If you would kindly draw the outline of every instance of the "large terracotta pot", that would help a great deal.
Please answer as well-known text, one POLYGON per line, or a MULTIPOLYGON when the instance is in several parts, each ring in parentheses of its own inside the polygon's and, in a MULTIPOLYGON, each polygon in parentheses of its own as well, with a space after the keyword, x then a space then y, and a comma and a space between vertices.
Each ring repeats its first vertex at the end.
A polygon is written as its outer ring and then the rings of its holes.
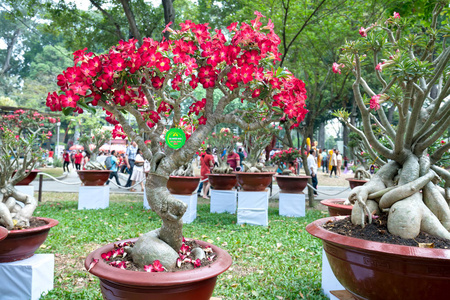
POLYGON ((51 228, 60 223, 56 220, 48 218, 42 218, 38 217, 37 219, 44 220, 48 224, 40 227, 18 230, 11 230, 6 238, 0 242, 0 263, 22 260, 30 257, 34 255, 34 253, 46 239, 51 228))
POLYGON ((207 174, 210 183, 212 188, 216 190, 230 190, 236 186, 237 182, 236 175, 234 174, 207 174))
MULTIPOLYGON (((29 175, 16 184, 17 185, 28 185, 35 179, 37 175, 40 171, 41 170, 34 169, 36 170, 32 170, 27 174, 29 175)), ((14 171, 13 175, 13 177, 15 173, 14 171)))
POLYGON ((0 241, 6 238, 8 234, 8 230, 5 228, 0 226, 0 241))
POLYGON ((352 178, 347 178, 345 179, 349 181, 350 187, 351 189, 355 188, 357 186, 361 186, 365 184, 365 183, 369 181, 367 180, 363 180, 352 178))
POLYGON ((323 228, 323 224, 343 217, 330 217, 317 220, 307 226, 306 229, 310 234, 323 240, 323 246, 334 275, 345 288, 358 299, 384 300, 395 299, 406 299, 410 300, 421 299, 448 299, 446 291, 450 285, 450 250, 404 246, 368 241, 340 235, 329 231, 323 228))
MULTIPOLYGON (((149 272, 151 273, 125 270, 110 266, 103 261, 101 254, 112 250, 114 244, 107 245, 89 254, 85 261, 85 266, 87 270, 94 258, 100 260, 89 272, 98 277, 99 277, 101 290, 104 299, 120 299, 145 300, 149 299, 156 300, 209 300, 213 292, 218 275, 224 272, 231 266, 232 262, 231 256, 225 251, 214 245, 201 241, 195 241, 203 247, 211 246, 213 251, 217 253, 217 260, 207 267, 198 268, 193 270, 176 272, 149 272)), ((137 238, 118 242, 136 241, 137 238)))
POLYGON ((167 182, 167 188, 171 194, 186 195, 191 195, 197 188, 199 184, 201 177, 179 176, 169 176, 169 180, 167 182))
POLYGON ((238 182, 244 191, 263 191, 269 186, 272 181, 272 176, 276 173, 274 172, 249 173, 245 172, 233 172, 236 176, 238 182))
POLYGON ((274 176, 276 179, 281 192, 286 193, 302 193, 306 186, 307 186, 308 180, 312 176, 298 175, 294 176, 282 175, 276 175, 274 176))
POLYGON ((325 199, 327 200, 323 200, 319 203, 328 207, 328 211, 330 216, 340 216, 351 215, 352 210, 353 206, 351 205, 344 205, 345 199, 325 199))
POLYGON ((102 186, 105 184, 109 177, 111 172, 110 170, 77 170, 78 175, 84 186, 102 186))

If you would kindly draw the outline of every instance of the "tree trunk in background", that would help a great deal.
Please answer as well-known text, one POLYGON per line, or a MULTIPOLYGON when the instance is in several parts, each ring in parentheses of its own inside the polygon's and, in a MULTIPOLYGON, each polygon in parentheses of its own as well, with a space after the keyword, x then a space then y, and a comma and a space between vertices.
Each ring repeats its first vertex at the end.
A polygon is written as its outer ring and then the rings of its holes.
POLYGON ((318 147, 321 149, 325 148, 325 124, 326 123, 322 122, 319 127, 318 140, 318 147))
MULTIPOLYGON (((169 22, 170 22, 174 23, 175 19, 175 13, 173 5, 173 1, 175 0, 162 0, 162 4, 164 9, 164 13, 165 25, 169 24, 169 22)), ((164 36, 167 40, 170 34, 168 31, 164 32, 164 36)), ((171 28, 173 25, 172 23, 171 28)))
POLYGON ((137 39, 142 46, 142 38, 137 26, 135 17, 129 4, 129 0, 120 0, 120 1, 122 5, 129 24, 130 26, 130 30, 133 37, 137 39))
POLYGON ((347 146, 348 145, 349 137, 349 131, 348 127, 344 124, 343 125, 343 156, 346 157, 344 156, 348 157, 350 153, 350 152, 347 146))

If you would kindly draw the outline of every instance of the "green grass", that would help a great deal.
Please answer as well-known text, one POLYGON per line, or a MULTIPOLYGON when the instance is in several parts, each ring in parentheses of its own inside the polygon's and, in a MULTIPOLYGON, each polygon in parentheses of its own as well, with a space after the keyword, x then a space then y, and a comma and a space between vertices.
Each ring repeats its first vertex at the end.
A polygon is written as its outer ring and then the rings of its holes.
MULTIPOLYGON (((54 177, 60 177, 63 173, 63 168, 61 167, 57 168, 39 168, 39 169, 41 172, 46 173, 54 177)), ((44 176, 44 178, 49 178, 45 176, 44 176)))
MULTIPOLYGON (((278 216, 278 208, 269 208, 269 227, 236 225, 236 215, 226 214, 209 214, 209 202, 199 201, 197 219, 191 224, 184 224, 184 236, 207 241, 215 244, 228 251, 233 259, 233 264, 227 272, 219 276, 213 296, 224 299, 328 299, 320 292, 321 264, 321 241, 314 238, 306 232, 305 226, 312 221, 323 216, 322 212, 308 209, 306 218, 289 218, 278 216)), ((109 208, 101 210, 77 210, 77 194, 59 193, 44 193, 44 200, 36 210, 35 215, 49 217, 59 220, 59 225, 51 229, 49 236, 38 253, 55 253, 55 289, 41 299, 101 299, 98 279, 84 270, 83 262, 88 253, 102 245, 121 239, 135 237, 160 226, 160 219, 155 213, 142 209, 142 195, 111 195, 109 208)))

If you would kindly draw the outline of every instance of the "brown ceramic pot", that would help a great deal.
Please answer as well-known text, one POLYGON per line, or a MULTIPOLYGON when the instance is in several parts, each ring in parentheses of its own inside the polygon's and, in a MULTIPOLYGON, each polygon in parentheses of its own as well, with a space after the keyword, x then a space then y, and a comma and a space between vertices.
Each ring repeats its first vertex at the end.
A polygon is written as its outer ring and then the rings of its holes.
POLYGON ((8 230, 5 228, 0 226, 0 241, 6 238, 8 234, 8 230))
POLYGON ((77 170, 78 175, 84 186, 102 186, 105 184, 109 177, 111 172, 110 170, 77 170))
MULTIPOLYGON (((101 254, 112 250, 114 244, 110 244, 96 250, 88 255, 85 261, 85 266, 87 270, 93 259, 98 259, 98 262, 89 272, 98 277, 99 277, 101 290, 104 299, 120 299, 145 300, 149 299, 156 300, 209 300, 213 292, 218 275, 224 272, 231 266, 232 262, 231 256, 225 251, 214 245, 201 241, 196 241, 201 247, 211 246, 213 251, 217 253, 217 260, 207 267, 198 268, 193 270, 174 272, 140 272, 120 269, 110 266, 103 261, 101 254)), ((137 238, 117 242, 122 243, 128 241, 136 241, 137 238)))
POLYGON ((306 186, 307 186, 308 180, 312 176, 298 175, 294 176, 282 175, 276 175, 274 176, 276 179, 281 192, 286 193, 302 193, 306 186))
POLYGON ((328 211, 330 216, 342 216, 351 215, 352 210, 353 206, 351 205, 344 205, 345 199, 325 199, 327 200, 323 200, 319 203, 328 207, 328 211))
POLYGON ((179 176, 169 176, 169 180, 167 182, 167 188, 171 194, 186 195, 192 195, 194 191, 196 191, 197 188, 199 184, 201 177, 179 176))
POLYGON ((44 220, 48 224, 40 227, 18 230, 11 230, 6 238, 0 242, 0 263, 22 260, 30 257, 34 255, 34 253, 46 239, 51 228, 60 223, 56 220, 48 218, 42 218, 38 217, 37 219, 44 220))
POLYGON ((347 178, 345 179, 349 181, 350 187, 351 189, 355 188, 357 186, 361 186, 365 184, 365 183, 369 181, 367 180, 363 180, 352 178, 347 178))
MULTIPOLYGON (((37 175, 37 174, 41 171, 36 169, 29 172, 27 177, 26 177, 16 184, 17 185, 28 185, 35 179, 37 175)), ((14 172, 12 176, 14 176, 15 172, 14 172)))
POLYGON ((234 174, 207 174, 210 183, 212 188, 216 190, 230 190, 236 186, 237 182, 236 175, 234 174))
POLYGON ((448 298, 443 291, 447 290, 450 285, 450 250, 404 246, 368 241, 340 235, 329 231, 323 228, 323 224, 343 217, 330 217, 317 220, 307 226, 306 229, 310 234, 323 240, 323 247, 334 275, 345 288, 358 299, 384 300, 395 299, 406 299, 410 300, 421 299, 441 299, 448 298))
POLYGON ((244 191, 263 191, 269 186, 272 181, 272 176, 276 173, 274 172, 249 173, 245 172, 233 172, 236 176, 238 182, 244 191))

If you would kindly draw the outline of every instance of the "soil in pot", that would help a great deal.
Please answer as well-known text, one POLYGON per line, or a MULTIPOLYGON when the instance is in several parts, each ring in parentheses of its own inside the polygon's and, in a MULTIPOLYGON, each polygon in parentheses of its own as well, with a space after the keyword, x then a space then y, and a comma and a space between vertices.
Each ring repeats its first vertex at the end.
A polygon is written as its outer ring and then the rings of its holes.
POLYGON ((346 236, 372 241, 390 244, 394 244, 408 246, 419 246, 419 243, 428 245, 433 244, 431 248, 450 249, 450 240, 443 239, 432 236, 426 233, 422 232, 414 239, 406 239, 390 234, 387 229, 387 214, 382 214, 382 215, 374 219, 371 224, 367 224, 364 229, 359 225, 352 224, 350 218, 344 218, 334 222, 329 222, 324 225, 324 228, 330 231, 346 236))

